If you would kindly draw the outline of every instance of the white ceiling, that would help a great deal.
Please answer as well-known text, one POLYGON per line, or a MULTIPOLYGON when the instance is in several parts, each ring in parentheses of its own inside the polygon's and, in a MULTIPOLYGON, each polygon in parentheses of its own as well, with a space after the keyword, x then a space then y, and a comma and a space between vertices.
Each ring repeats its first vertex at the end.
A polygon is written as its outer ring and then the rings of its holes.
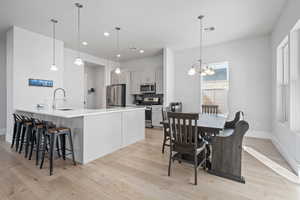
POLYGON ((15 25, 32 31, 51 36, 52 32, 52 27, 49 21, 52 18, 56 18, 60 22, 57 26, 57 38, 64 41, 67 47, 74 48, 76 43, 75 26, 75 10, 74 3, 79 2, 83 4, 82 15, 82 40, 86 41, 90 44, 86 47, 82 47, 82 51, 104 58, 112 58, 116 54, 115 33, 108 38, 103 36, 104 31, 114 32, 113 30, 115 26, 119 26, 123 29, 120 34, 120 44, 122 51, 122 59, 125 60, 145 56, 154 55, 160 52, 162 48, 166 46, 178 49, 194 47, 198 45, 199 41, 199 28, 197 16, 201 14, 205 14, 205 26, 216 26, 216 31, 206 34, 205 41, 206 45, 220 43, 232 40, 270 33, 280 14, 286 0, 1 0, 0 15, 0 34, 4 34, 10 26, 15 25), (133 45, 146 51, 143 55, 129 50, 128 48, 133 45))

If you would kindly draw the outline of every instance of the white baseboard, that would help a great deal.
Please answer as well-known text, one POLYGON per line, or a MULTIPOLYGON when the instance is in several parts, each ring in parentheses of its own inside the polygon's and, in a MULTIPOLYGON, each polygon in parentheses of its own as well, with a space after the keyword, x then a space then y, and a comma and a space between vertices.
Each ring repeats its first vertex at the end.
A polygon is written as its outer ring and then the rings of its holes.
POLYGON ((251 137, 265 139, 271 139, 271 133, 266 131, 257 131, 249 130, 246 134, 245 136, 247 137, 251 137))
POLYGON ((300 164, 291 156, 290 155, 286 149, 282 146, 278 140, 274 137, 275 136, 271 137, 271 140, 274 145, 280 153, 288 163, 292 169, 293 169, 297 176, 300 176, 300 164))
POLYGON ((4 128, 0 129, 0 135, 6 135, 6 130, 7 129, 4 128))

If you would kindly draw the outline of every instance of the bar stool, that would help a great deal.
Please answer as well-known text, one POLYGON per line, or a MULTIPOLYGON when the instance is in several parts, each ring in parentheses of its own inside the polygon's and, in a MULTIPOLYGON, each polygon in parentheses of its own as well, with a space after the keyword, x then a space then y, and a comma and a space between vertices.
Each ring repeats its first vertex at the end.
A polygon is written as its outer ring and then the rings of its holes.
MULTIPOLYGON (((44 145, 45 145, 46 151, 48 151, 47 144, 44 144, 42 143, 45 141, 44 137, 50 137, 45 135, 46 127, 46 122, 42 121, 38 119, 33 119, 32 122, 33 125, 32 134, 30 145, 30 149, 29 158, 27 159, 31 160, 33 151, 35 150, 36 152, 36 165, 38 165, 39 164, 40 152, 44 151, 43 150, 44 145)), ((48 123, 48 127, 54 128, 56 127, 53 123, 47 122, 48 123)), ((57 151, 60 158, 60 150, 58 144, 58 142, 56 142, 57 151)))
MULTIPOLYGON (((44 161, 46 149, 47 147, 47 141, 50 144, 49 151, 50 171, 50 177, 53 173, 53 169, 54 149, 55 143, 58 147, 58 138, 60 138, 61 142, 61 144, 62 156, 65 161, 66 155, 66 150, 69 151, 72 156, 73 164, 76 165, 74 153, 71 129, 69 128, 60 127, 62 128, 56 128, 54 124, 50 122, 45 122, 44 125, 46 127, 45 132, 43 138, 44 136, 42 155, 42 161, 41 159, 40 169, 42 169, 44 161), (67 136, 68 136, 69 141, 70 149, 66 149, 65 140, 66 135, 67 136)), ((57 149, 58 153, 59 155, 59 149, 57 149)))
POLYGON ((19 138, 20 133, 22 124, 22 120, 21 116, 17 115, 19 114, 14 113, 13 116, 14 120, 13 135, 11 146, 11 148, 13 148, 15 143, 16 143, 17 138, 19 138))
POLYGON ((38 119, 32 119, 32 129, 29 141, 30 141, 30 150, 28 158, 30 161, 32 157, 32 154, 35 148, 36 154, 36 165, 38 165, 39 160, 40 144, 41 138, 44 130, 44 126, 43 122, 38 119))
MULTIPOLYGON (((20 146, 19 148, 19 143, 17 143, 17 152, 22 153, 23 148, 23 144, 27 144, 29 137, 28 139, 32 126, 32 119, 24 115, 22 115, 22 126, 19 138, 17 138, 17 142, 19 141, 20 142, 20 146)), ((28 148, 25 147, 25 154, 27 158, 28 148)))

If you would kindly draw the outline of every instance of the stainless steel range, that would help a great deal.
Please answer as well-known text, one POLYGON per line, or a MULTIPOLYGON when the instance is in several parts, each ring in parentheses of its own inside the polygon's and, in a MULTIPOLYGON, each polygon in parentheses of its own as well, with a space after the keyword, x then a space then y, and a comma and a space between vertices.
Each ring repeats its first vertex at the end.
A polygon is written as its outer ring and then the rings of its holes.
POLYGON ((156 105, 162 105, 162 97, 161 95, 151 94, 144 95, 146 94, 139 96, 135 99, 137 104, 140 105, 144 105, 146 106, 145 115, 145 126, 148 128, 153 128, 153 106, 156 105))

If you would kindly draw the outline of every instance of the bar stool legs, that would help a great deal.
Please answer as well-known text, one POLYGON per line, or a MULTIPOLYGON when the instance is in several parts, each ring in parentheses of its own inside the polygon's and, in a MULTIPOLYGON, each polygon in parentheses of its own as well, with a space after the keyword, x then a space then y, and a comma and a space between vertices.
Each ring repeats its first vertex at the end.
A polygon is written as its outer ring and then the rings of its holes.
POLYGON ((70 147, 71 149, 70 148, 72 156, 73 164, 76 165, 75 157, 74 153, 73 144, 71 130, 69 130, 68 134, 67 132, 68 135, 70 147))
POLYGON ((21 122, 19 128, 19 129, 16 136, 16 146, 15 151, 18 152, 19 150, 20 143, 22 135, 25 129, 23 122, 21 122))
POLYGON ((11 148, 13 148, 16 138, 18 127, 17 115, 15 114, 13 114, 14 120, 15 124, 14 122, 13 132, 13 136, 12 141, 11 148))
POLYGON ((53 167, 54 157, 55 147, 57 148, 57 152, 59 155, 59 149, 56 147, 59 146, 59 139, 60 141, 60 145, 62 152, 62 157, 65 161, 66 155, 66 150, 69 150, 72 156, 72 160, 74 165, 76 165, 75 157, 74 153, 72 137, 71 130, 68 128, 59 129, 53 128, 55 129, 46 130, 46 132, 44 136, 44 141, 42 153, 42 159, 40 165, 40 169, 42 169, 44 164, 46 149, 48 141, 49 141, 50 146, 49 151, 49 163, 50 177, 53 173, 53 167), (69 140, 70 149, 66 149, 66 143, 65 138, 67 135, 69 140))
POLYGON ((27 158, 29 150, 30 143, 31 143, 35 142, 32 140, 34 140, 33 136, 34 138, 32 131, 32 124, 30 123, 31 124, 27 124, 26 132, 26 136, 25 151, 25 158, 27 158))
POLYGON ((64 135, 60 135, 60 139, 61 145, 60 147, 62 151, 62 157, 64 161, 66 158, 66 148, 65 150, 66 142, 66 136, 64 135))
POLYGON ((55 134, 51 134, 50 139, 50 153, 49 151, 50 155, 49 157, 50 167, 50 177, 53 173, 53 162, 54 146, 55 142, 56 144, 57 135, 55 134))
POLYGON ((27 131, 27 127, 23 124, 23 128, 21 133, 20 146, 18 149, 19 153, 21 154, 23 147, 23 145, 25 141, 23 140, 25 140, 25 136, 27 131))
POLYGON ((36 152, 36 165, 40 164, 39 163, 39 158, 40 150, 41 142, 43 131, 43 129, 37 129, 37 134, 36 138, 37 137, 36 152))

